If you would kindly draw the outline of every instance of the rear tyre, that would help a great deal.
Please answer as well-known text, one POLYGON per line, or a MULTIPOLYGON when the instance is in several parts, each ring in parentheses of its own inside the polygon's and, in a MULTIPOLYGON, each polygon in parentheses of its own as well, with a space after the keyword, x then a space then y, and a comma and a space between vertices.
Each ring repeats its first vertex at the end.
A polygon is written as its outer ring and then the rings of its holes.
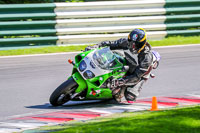
POLYGON ((66 81, 60 85, 60 86, 55 89, 55 90, 51 95, 49 100, 52 105, 55 106, 59 106, 69 101, 70 99, 71 101, 70 95, 73 94, 78 85, 74 80, 72 77, 66 81))

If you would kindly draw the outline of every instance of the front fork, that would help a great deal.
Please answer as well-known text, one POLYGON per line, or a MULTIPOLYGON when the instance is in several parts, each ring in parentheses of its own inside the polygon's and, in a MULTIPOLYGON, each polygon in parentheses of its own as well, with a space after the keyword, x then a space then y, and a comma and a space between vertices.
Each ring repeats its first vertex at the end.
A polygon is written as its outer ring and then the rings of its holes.
POLYGON ((80 74, 79 72, 74 72, 76 73, 72 74, 72 76, 71 76, 78 85, 77 89, 75 90, 75 94, 79 94, 80 93, 87 88, 87 84, 83 78, 80 74))

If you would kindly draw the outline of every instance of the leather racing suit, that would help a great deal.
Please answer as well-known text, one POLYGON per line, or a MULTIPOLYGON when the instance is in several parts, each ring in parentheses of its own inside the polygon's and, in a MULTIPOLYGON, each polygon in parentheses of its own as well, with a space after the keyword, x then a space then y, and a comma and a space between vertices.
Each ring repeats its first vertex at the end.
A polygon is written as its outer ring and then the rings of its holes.
POLYGON ((101 42, 100 46, 109 46, 111 50, 115 50, 122 49, 124 50, 125 58, 129 67, 129 69, 126 76, 123 79, 125 80, 125 84, 127 87, 124 94, 127 101, 134 101, 139 94, 140 91, 142 86, 145 81, 146 80, 142 77, 145 75, 149 73, 150 71, 150 67, 153 61, 153 56, 150 50, 151 50, 151 47, 149 43, 147 41, 143 50, 139 53, 135 53, 127 48, 128 43, 128 39, 126 38, 121 38, 121 39, 114 41, 107 41, 101 42), (134 85, 131 85, 132 84, 134 85))

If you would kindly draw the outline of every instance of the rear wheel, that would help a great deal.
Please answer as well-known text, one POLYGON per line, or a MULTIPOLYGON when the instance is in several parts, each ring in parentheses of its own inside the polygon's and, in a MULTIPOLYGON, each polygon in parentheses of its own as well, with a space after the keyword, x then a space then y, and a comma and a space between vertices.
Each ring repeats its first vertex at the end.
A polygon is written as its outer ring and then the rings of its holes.
POLYGON ((52 105, 55 106, 59 106, 69 101, 70 99, 71 101, 71 99, 70 95, 73 94, 78 85, 74 80, 75 79, 71 78, 69 79, 63 83, 58 87, 56 89, 51 95, 50 98, 50 100, 49 100, 52 105))

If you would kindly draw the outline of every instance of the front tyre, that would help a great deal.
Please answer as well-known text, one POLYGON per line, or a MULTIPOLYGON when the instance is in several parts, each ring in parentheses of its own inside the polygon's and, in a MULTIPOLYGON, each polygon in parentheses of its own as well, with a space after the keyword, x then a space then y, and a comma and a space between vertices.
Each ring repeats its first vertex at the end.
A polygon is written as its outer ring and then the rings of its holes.
POLYGON ((78 85, 74 80, 72 77, 63 83, 58 87, 56 89, 51 95, 49 100, 52 105, 55 106, 59 106, 69 101, 70 99, 71 101, 71 99, 70 95, 73 94, 78 85))

